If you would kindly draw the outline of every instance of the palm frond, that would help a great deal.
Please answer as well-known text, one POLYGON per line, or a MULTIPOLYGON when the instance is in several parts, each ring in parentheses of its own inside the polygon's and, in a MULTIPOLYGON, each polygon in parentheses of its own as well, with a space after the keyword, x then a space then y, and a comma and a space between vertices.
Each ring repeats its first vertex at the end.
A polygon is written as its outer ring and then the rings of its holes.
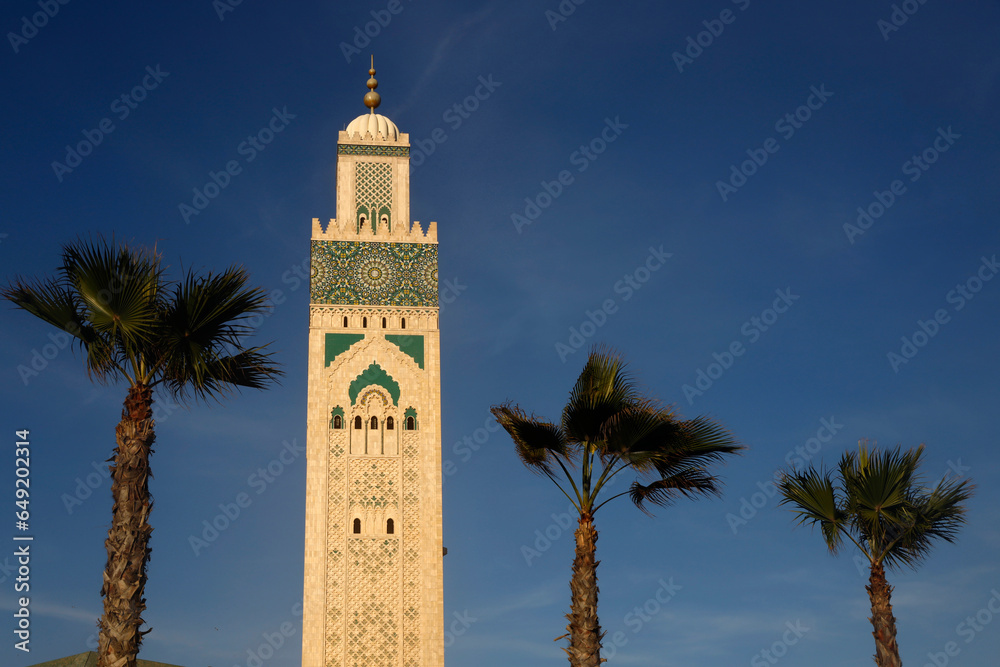
POLYGON ((96 332, 106 334, 117 340, 125 350, 136 350, 156 339, 158 317, 162 303, 161 285, 162 273, 158 256, 144 249, 112 244, 100 239, 96 241, 79 241, 64 248, 62 270, 82 308, 84 318, 96 332))
POLYGON ((585 365, 572 390, 562 416, 562 429, 570 440, 577 442, 599 442, 608 427, 608 421, 624 410, 639 404, 641 399, 636 385, 620 355, 607 348, 598 346, 592 350, 585 365))
POLYGON ((663 507, 673 504, 679 497, 692 498, 705 495, 721 495, 721 489, 718 478, 699 468, 689 468, 654 480, 647 484, 643 484, 638 480, 634 480, 629 490, 630 499, 637 507, 647 515, 652 515, 645 504, 649 503, 663 507))
POLYGON ((844 531, 848 528, 849 518, 838 501, 830 471, 810 469, 801 472, 783 474, 778 483, 778 488, 782 498, 779 504, 792 505, 799 524, 819 525, 828 549, 833 553, 837 553, 842 544, 844 531))
POLYGON ((950 543, 954 542, 961 527, 965 523, 966 503, 973 495, 974 487, 971 480, 944 479, 928 492, 915 493, 911 501, 910 517, 895 546, 887 552, 885 559, 886 564, 893 568, 906 567, 914 569, 927 558, 935 540, 940 539, 950 543))
POLYGON ((554 472, 552 467, 558 458, 571 464, 572 451, 563 432, 554 424, 540 420, 533 415, 529 416, 517 406, 509 403, 492 407, 491 411, 497 421, 508 433, 514 442, 518 456, 525 465, 537 473, 552 476, 554 472))
POLYGON ((244 320, 267 309, 264 290, 247 288, 248 276, 242 268, 233 267, 222 273, 199 277, 189 273, 176 288, 161 316, 161 326, 157 350, 164 384, 176 395, 181 396, 188 390, 198 399, 220 396, 235 387, 262 388, 281 374, 275 365, 261 352, 266 346, 246 350, 242 338, 254 331, 244 320))

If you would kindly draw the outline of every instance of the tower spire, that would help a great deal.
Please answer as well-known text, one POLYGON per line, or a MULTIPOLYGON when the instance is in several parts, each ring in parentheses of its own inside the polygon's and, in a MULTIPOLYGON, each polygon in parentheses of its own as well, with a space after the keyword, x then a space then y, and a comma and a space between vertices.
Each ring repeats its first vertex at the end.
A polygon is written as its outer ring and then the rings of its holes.
POLYGON ((372 53, 371 60, 371 67, 369 71, 370 78, 367 83, 367 87, 369 88, 369 92, 364 95, 364 105, 369 108, 371 114, 375 114, 375 110, 380 104, 381 99, 379 93, 375 92, 375 88, 379 85, 377 81, 374 77, 376 71, 374 67, 374 56, 372 53))

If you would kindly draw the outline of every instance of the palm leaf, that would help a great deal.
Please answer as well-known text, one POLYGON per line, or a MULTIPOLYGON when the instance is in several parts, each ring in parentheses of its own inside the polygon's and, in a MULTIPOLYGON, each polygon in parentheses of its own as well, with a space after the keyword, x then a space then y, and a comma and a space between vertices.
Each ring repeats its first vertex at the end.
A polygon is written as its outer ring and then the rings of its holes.
POLYGON ((554 473, 552 466, 558 458, 570 463, 572 452, 562 431, 552 423, 541 421, 533 415, 529 416, 518 407, 509 403, 492 407, 491 411, 499 423, 508 433, 514 442, 518 456, 527 467, 538 473, 550 476, 554 473))
POLYGON ((839 505, 830 471, 810 469, 799 473, 785 473, 777 483, 782 499, 779 504, 788 504, 794 507, 793 511, 797 514, 799 524, 819 525, 822 534, 829 550, 835 554, 840 549, 843 539, 843 533, 847 528, 848 516, 839 505))

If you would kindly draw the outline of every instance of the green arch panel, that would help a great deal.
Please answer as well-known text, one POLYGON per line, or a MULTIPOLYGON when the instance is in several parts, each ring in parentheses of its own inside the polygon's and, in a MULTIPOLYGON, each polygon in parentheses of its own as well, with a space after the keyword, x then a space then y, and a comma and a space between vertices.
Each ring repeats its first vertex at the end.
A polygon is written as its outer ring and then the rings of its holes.
POLYGON ((394 344, 403 352, 415 360, 420 369, 424 369, 424 339, 423 335, 407 335, 387 334, 384 339, 394 344))
POLYGON ((393 401, 394 405, 397 405, 400 394, 399 384, 376 363, 373 362, 369 367, 353 380, 349 386, 349 395, 352 405, 356 404, 357 396, 364 387, 374 384, 382 387, 388 391, 393 401))

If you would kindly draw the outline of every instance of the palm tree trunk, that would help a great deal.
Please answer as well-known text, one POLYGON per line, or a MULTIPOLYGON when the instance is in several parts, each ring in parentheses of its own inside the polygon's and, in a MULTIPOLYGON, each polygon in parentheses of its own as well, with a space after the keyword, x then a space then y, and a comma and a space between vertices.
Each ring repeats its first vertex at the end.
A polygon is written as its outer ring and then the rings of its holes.
POLYGON ((571 667, 600 667, 601 663, 600 652, 602 635, 598 618, 598 590, 596 568, 600 561, 595 561, 597 534, 592 517, 588 512, 580 515, 578 528, 575 533, 576 543, 571 584, 571 612, 567 615, 570 646, 566 649, 571 667))
POLYGON ((104 599, 104 613, 99 622, 99 646, 97 667, 134 667, 144 632, 140 632, 141 614, 145 610, 144 588, 146 581, 146 565, 150 556, 149 542, 152 529, 147 520, 153 503, 148 488, 150 474, 149 461, 154 439, 152 412, 152 390, 143 384, 130 387, 116 431, 117 447, 110 467, 113 499, 112 520, 106 544, 108 556, 101 593, 104 599))
POLYGON ((895 619, 892 613, 891 598, 892 587, 888 584, 882 563, 878 562, 872 565, 869 584, 866 588, 871 602, 872 614, 870 620, 874 629, 873 634, 876 644, 875 662, 880 667, 901 667, 902 664, 896 639, 896 633, 895 619))

